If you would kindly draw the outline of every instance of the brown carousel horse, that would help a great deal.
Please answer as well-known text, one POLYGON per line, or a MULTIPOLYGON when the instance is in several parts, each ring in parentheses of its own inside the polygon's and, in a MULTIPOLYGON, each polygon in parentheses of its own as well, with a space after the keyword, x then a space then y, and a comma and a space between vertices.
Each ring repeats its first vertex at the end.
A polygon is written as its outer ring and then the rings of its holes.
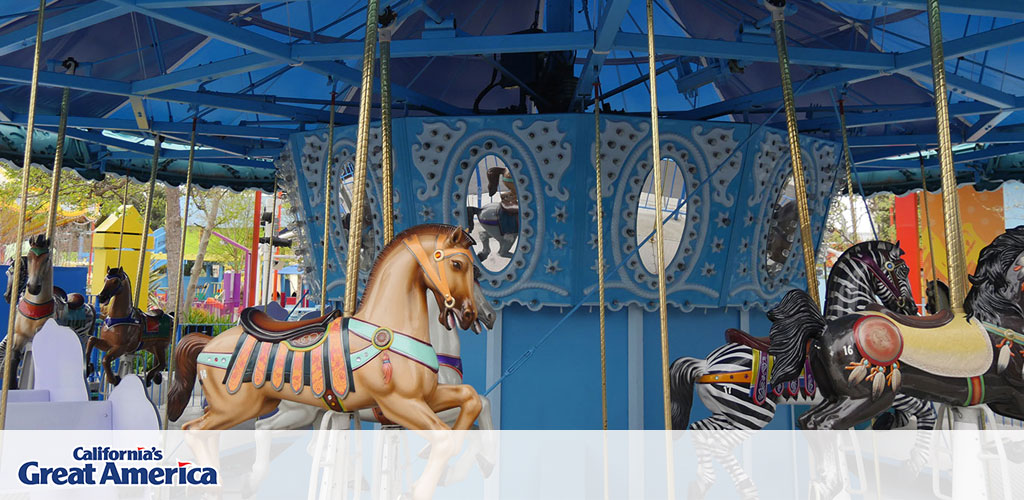
POLYGON ((98 336, 89 338, 86 344, 85 355, 88 362, 94 347, 106 353, 102 360, 107 382, 116 386, 121 378, 112 371, 111 362, 124 355, 144 351, 152 353, 156 361, 155 366, 146 373, 145 382, 147 386, 153 382, 162 383, 161 371, 166 368, 166 357, 172 329, 171 316, 158 309, 144 312, 134 306, 132 302, 132 288, 129 279, 121 267, 108 268, 103 288, 98 296, 99 302, 106 305, 106 317, 101 325, 98 336))
POLYGON ((969 279, 973 286, 963 303, 966 314, 955 314, 947 310, 927 317, 908 317, 887 310, 863 311, 826 322, 803 291, 790 291, 770 314, 772 354, 777 355, 772 382, 783 382, 799 376, 805 354, 810 357, 816 380, 830 399, 799 417, 800 427, 807 429, 842 429, 869 418, 892 403, 894 395, 898 393, 955 406, 986 404, 997 414, 1016 419, 1024 418, 1024 333, 1024 226, 1019 226, 999 236, 980 253, 976 273, 969 279))
MULTIPOLYGON (((77 293, 68 294, 58 287, 53 287, 53 266, 50 249, 50 242, 43 234, 29 238, 30 249, 27 255, 21 257, 22 261, 18 291, 13 291, 13 265, 8 268, 7 283, 4 298, 8 303, 17 304, 12 314, 16 314, 13 334, 12 375, 9 387, 17 387, 17 369, 24 355, 24 350, 48 319, 53 318, 61 325, 71 328, 81 339, 86 337, 91 333, 95 320, 95 312, 82 295, 77 293)), ((0 341, 0 373, 2 373, 5 353, 8 343, 6 338, 0 341)))
MULTIPOLYGON (((461 408, 453 429, 468 431, 482 409, 480 397, 470 385, 438 385, 438 356, 429 342, 429 318, 425 291, 432 291, 441 312, 437 320, 447 328, 478 329, 490 306, 476 296, 476 272, 471 251, 474 241, 463 229, 448 225, 428 224, 413 227, 397 235, 376 260, 358 310, 350 320, 333 313, 319 318, 296 322, 277 322, 255 308, 243 310, 239 325, 213 338, 200 334, 185 335, 175 352, 176 371, 168 397, 168 417, 177 421, 190 398, 197 374, 208 405, 203 416, 181 426, 186 430, 223 430, 272 411, 284 399, 336 411, 351 411, 379 407, 386 418, 410 430, 439 431, 450 429, 435 413, 457 407, 461 408)), ((455 445, 437 433, 427 432, 432 442, 430 461, 422 477, 427 480, 415 488, 416 497, 429 497, 445 462, 455 451, 455 445)), ((204 448, 196 453, 215 461, 215 450, 204 448)))

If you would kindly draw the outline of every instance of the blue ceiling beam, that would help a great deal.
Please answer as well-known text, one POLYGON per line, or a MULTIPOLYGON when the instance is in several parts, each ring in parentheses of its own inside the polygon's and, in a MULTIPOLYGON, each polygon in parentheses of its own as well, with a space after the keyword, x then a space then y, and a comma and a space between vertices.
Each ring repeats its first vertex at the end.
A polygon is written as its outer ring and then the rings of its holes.
MULTIPOLYGON (((1012 110, 1002 110, 997 113, 990 115, 981 116, 978 121, 974 124, 968 132, 968 142, 977 142, 979 141, 990 142, 989 133, 993 128, 1013 114, 1012 110)), ((1021 140, 1024 140, 1024 136, 1018 135, 1021 140)))
MULTIPOLYGON (((69 116, 68 121, 68 127, 93 129, 102 129, 114 131, 147 132, 170 134, 190 134, 191 128, 191 121, 176 122, 150 121, 150 130, 139 129, 134 119, 101 118, 69 116)), ((296 129, 255 126, 239 126, 199 122, 197 126, 197 142, 205 141, 204 136, 232 137, 249 139, 277 141, 286 139, 290 134, 295 133, 296 129)), ((41 126, 58 126, 60 116, 36 114, 35 121, 41 126)), ((23 114, 11 114, 8 119, 2 120, 3 123, 8 123, 25 126, 27 121, 27 116, 23 114)))
MULTIPOLYGON (((238 5, 248 3, 272 3, 270 2, 251 1, 247 2, 239 0, 134 0, 133 3, 141 7, 158 9, 171 8, 196 7, 204 7, 223 6, 238 5)), ((289 0, 290 3, 303 2, 308 2, 313 0, 289 0)))
MULTIPOLYGON (((328 122, 329 113, 325 110, 274 103, 269 95, 258 98, 234 96, 228 94, 174 90, 169 90, 138 97, 219 108, 245 112, 265 114, 284 117, 306 122, 328 122)), ((40 85, 55 87, 67 87, 73 89, 128 97, 137 95, 132 92, 131 83, 78 75, 41 71, 38 76, 40 85)), ((28 69, 0 65, 0 80, 27 84, 31 82, 32 71, 28 69)), ((351 119, 340 115, 337 119, 351 119)))
MULTIPOLYGON (((99 133, 83 131, 78 129, 68 128, 66 132, 67 137, 122 150, 129 155, 121 154, 122 158, 151 158, 153 151, 152 146, 121 140, 103 135, 99 133)), ((232 165, 262 168, 272 168, 272 162, 225 156, 223 152, 207 150, 196 150, 196 159, 215 159, 219 162, 227 163, 232 165)), ((188 159, 188 150, 182 150, 161 148, 160 159, 188 159)))
POLYGON ((605 60, 609 54, 617 34, 627 12, 630 2, 629 0, 608 0, 604 5, 594 33, 591 49, 588 54, 580 74, 570 109, 576 109, 579 105, 583 96, 590 95, 591 90, 599 75, 605 60))
MULTIPOLYGON (((1007 18, 1024 19, 1024 4, 1018 0, 942 0, 940 6, 942 13, 952 13, 1007 18)), ((841 3, 885 7, 896 9, 926 10, 926 0, 817 0, 822 4, 841 3)))
MULTIPOLYGON (((925 47, 909 52, 895 55, 895 67, 888 71, 879 71, 855 69, 844 69, 824 74, 805 84, 801 82, 794 82, 794 91, 797 95, 812 94, 825 91, 851 83, 865 81, 896 72, 913 69, 930 63, 930 47, 925 47)), ((962 38, 949 41, 944 44, 944 54, 947 60, 1024 41, 1024 23, 1016 23, 1010 25, 962 38)), ((781 87, 775 87, 691 110, 668 114, 673 117, 685 119, 704 120, 766 106, 782 101, 781 87)))
MULTIPOLYGON (((101 2, 92 2, 68 11, 51 17, 45 20, 43 39, 48 40, 115 18, 128 12, 127 8, 112 5, 101 2)), ((35 45, 36 26, 34 22, 19 29, 0 35, 0 57, 35 45)))
MULTIPOLYGON (((235 46, 243 48, 287 64, 297 64, 302 62, 292 56, 292 46, 191 10, 186 8, 176 9, 156 9, 137 4, 130 0, 105 0, 153 18, 235 46)), ((324 61, 302 63, 301 68, 354 85, 361 85, 362 79, 361 71, 336 62, 324 61)), ((436 99, 421 94, 399 85, 392 85, 392 94, 400 99, 404 97, 409 103, 426 107, 444 114, 463 114, 465 111, 436 99)))
MULTIPOLYGON (((696 56, 762 62, 776 62, 778 55, 775 46, 771 44, 704 39, 672 36, 655 36, 655 45, 658 55, 696 56)), ((863 69, 882 71, 892 70, 896 64, 895 55, 883 53, 803 47, 789 47, 790 63, 801 65, 863 69)), ((647 52, 647 35, 625 32, 616 34, 614 49, 647 52)))
MULTIPOLYGON (((937 136, 933 134, 914 134, 898 135, 852 136, 848 140, 851 148, 868 148, 902 146, 919 146, 925 148, 937 146, 937 136)), ((1010 133, 990 132, 985 138, 983 142, 989 144, 1019 143, 1024 141, 1024 135, 1017 133, 1010 133)), ((960 142, 954 136, 954 144, 960 142)), ((977 142, 970 140, 966 140, 963 142, 977 142)))
MULTIPOLYGON (((962 76, 947 72, 946 78, 948 91, 960 94, 966 97, 998 107, 1009 107, 1014 105, 1016 96, 1007 93, 972 80, 962 76)), ((931 87, 932 83, 932 72, 930 68, 919 68, 901 72, 914 79, 931 87)))
MULTIPOLYGON (((973 151, 962 152, 954 155, 954 164, 962 164, 987 160, 1007 155, 1017 154, 1024 152, 1024 143, 1014 143, 994 146, 973 151)), ((880 160, 872 162, 872 166, 899 169, 920 169, 920 160, 916 158, 911 159, 891 160, 880 160)), ((930 168, 939 166, 939 160, 934 156, 925 160, 925 168, 930 168)))
MULTIPOLYGON (((392 40, 391 51, 391 59, 419 57, 446 56, 463 56, 489 54, 560 51, 565 50, 579 50, 591 47, 594 31, 575 31, 571 32, 476 36, 397 40, 392 40)), ((322 43, 293 46, 291 50, 292 57, 303 62, 357 59, 362 57, 363 41, 353 42, 322 43)))
POLYGON ((131 84, 133 93, 143 95, 178 88, 189 85, 207 82, 233 75, 261 69, 272 66, 280 65, 280 62, 268 58, 260 54, 251 53, 244 55, 183 69, 159 76, 136 81, 131 84))
MULTIPOLYGON (((854 128, 912 122, 926 120, 935 121, 935 114, 934 107, 929 104, 921 104, 917 106, 887 111, 881 111, 866 113, 846 113, 847 128, 854 128)), ((950 118, 989 114, 1000 110, 988 104, 978 102, 962 102, 949 104, 950 118)), ((800 131, 807 132, 825 130, 835 130, 839 127, 834 113, 823 113, 823 116, 799 121, 800 131)), ((1019 110, 1024 109, 1024 98, 1017 98, 1015 105, 1007 110, 1019 110)))

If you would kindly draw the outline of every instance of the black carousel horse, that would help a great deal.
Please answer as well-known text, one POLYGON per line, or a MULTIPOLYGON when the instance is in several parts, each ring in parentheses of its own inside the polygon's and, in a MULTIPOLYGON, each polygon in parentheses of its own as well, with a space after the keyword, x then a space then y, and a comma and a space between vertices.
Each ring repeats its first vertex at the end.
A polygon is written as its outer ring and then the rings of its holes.
POLYGON ((925 317, 908 317, 887 310, 865 311, 826 322, 804 291, 790 291, 770 313, 772 353, 777 357, 772 382, 779 383, 797 379, 802 369, 805 356, 809 357, 818 383, 829 397, 827 401, 801 416, 800 427, 807 429, 845 429, 869 418, 890 405, 896 395, 901 393, 927 400, 957 406, 988 405, 996 414, 1024 420, 1024 334, 1018 333, 1024 330, 1024 226, 1019 226, 999 236, 981 252, 976 272, 969 280, 973 286, 963 303, 966 314, 955 315, 948 311, 925 317))
POLYGON ((501 192, 501 201, 490 203, 482 207, 467 206, 467 223, 470 234, 474 234, 475 223, 474 217, 479 221, 484 230, 480 235, 480 242, 483 248, 476 254, 482 263, 490 254, 490 240, 495 239, 499 244, 498 255, 510 259, 513 255, 514 245, 519 233, 519 207, 517 193, 514 179, 506 167, 492 167, 487 170, 488 188, 488 193, 492 198, 499 190, 499 186, 504 185, 506 190, 501 192))

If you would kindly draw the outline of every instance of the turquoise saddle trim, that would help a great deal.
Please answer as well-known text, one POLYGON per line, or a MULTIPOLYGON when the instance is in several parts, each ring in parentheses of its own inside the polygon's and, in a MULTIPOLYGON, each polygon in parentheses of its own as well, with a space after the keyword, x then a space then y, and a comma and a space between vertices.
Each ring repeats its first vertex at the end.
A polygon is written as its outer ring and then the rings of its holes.
MULTIPOLYGON (((435 351, 431 345, 417 340, 404 334, 398 333, 351 317, 348 322, 349 331, 366 340, 372 344, 349 355, 350 367, 353 371, 365 365, 371 361, 384 350, 389 350, 424 365, 436 373, 439 368, 439 361, 435 351), (374 338, 379 330, 386 330, 388 343, 382 346, 374 344, 374 338)), ((197 363, 227 369, 232 357, 232 353, 213 353, 201 352, 197 358, 197 363)))

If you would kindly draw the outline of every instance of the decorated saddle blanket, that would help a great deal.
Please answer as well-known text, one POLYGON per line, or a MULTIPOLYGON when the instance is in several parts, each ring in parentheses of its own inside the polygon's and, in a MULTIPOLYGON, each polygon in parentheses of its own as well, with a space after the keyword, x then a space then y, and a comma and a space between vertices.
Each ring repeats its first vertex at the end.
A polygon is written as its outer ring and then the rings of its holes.
MULTIPOLYGON (((199 355, 198 363, 219 367, 226 370, 223 382, 231 394, 239 391, 244 383, 251 383, 258 389, 268 383, 277 391, 288 389, 298 396, 308 386, 314 397, 321 399, 333 410, 343 411, 340 402, 354 389, 352 373, 380 356, 383 360, 381 367, 385 382, 390 381, 392 371, 389 353, 402 356, 421 364, 436 372, 439 366, 438 356, 431 345, 404 334, 357 319, 337 317, 328 321, 324 328, 312 328, 308 325, 300 325, 293 335, 283 331, 275 338, 268 338, 265 332, 241 334, 232 353, 218 353, 204 352, 199 355), (349 332, 371 343, 366 347, 351 353, 348 343, 349 332)), ((248 333, 247 323, 243 321, 242 325, 248 333)))
POLYGON ((774 357, 763 351, 753 348, 752 355, 750 398, 758 405, 763 405, 770 393, 776 397, 795 398, 802 394, 808 398, 813 398, 816 393, 816 384, 810 367, 809 360, 805 359, 804 368, 799 376, 790 382, 774 384, 770 383, 772 369, 774 364, 774 357))
MULTIPOLYGON (((949 377, 975 377, 986 373, 993 364, 994 350, 986 329, 976 318, 968 320, 965 314, 958 314, 942 327, 925 328, 904 324, 895 324, 902 341, 902 352, 899 356, 899 361, 932 374, 949 377)), ((893 319, 880 312, 865 312, 864 314, 883 317, 889 320, 893 319)))

